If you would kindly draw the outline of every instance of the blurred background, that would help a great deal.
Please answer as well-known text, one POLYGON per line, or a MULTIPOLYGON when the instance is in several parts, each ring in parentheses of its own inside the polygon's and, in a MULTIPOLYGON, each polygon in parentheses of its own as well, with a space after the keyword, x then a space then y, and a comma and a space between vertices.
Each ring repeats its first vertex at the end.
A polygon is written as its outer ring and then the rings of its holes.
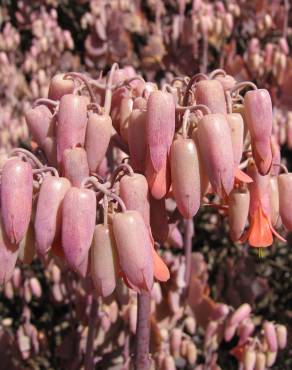
MULTIPOLYGON (((0 157, 16 146, 30 148, 30 139, 23 114, 38 97, 46 97, 50 80, 56 72, 81 71, 97 78, 101 72, 106 73, 113 61, 122 66, 131 65, 148 80, 160 83, 169 81, 175 76, 183 76, 223 68, 239 81, 249 80, 270 91, 274 106, 273 137, 280 146, 283 160, 291 171, 292 129, 292 5, 290 0, 245 0, 215 1, 193 0, 68 0, 18 1, 2 0, 0 7, 0 157)), ((1 289, 0 298, 0 369, 79 369, 86 336, 88 311, 84 283, 71 273, 62 271, 56 262, 46 261, 41 264, 35 258, 31 264, 24 264, 16 269, 14 278, 1 289)), ((196 236, 192 251, 202 253, 205 259, 209 288, 213 299, 236 306, 249 301, 258 316, 286 324, 291 336, 292 304, 292 263, 292 237, 286 245, 275 245, 261 261, 256 254, 233 245, 228 238, 226 221, 217 211, 200 211, 195 220, 196 236)), ((274 369, 287 370, 292 368, 292 346, 280 354, 274 369)), ((232 362, 228 356, 229 346, 220 347, 222 369, 236 369, 236 361, 232 362)), ((101 361, 98 369, 107 369, 111 360, 110 355, 105 363, 101 361)), ((108 312, 106 304, 101 312, 108 312)), ((120 322, 115 330, 119 332, 120 322)))

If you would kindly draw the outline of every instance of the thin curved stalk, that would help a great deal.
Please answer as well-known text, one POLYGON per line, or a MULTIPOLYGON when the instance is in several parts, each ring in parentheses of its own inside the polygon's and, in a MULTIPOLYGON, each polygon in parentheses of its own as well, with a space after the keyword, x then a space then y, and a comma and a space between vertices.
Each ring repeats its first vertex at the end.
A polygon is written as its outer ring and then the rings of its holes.
POLYGON ((151 363, 149 354, 150 346, 150 333, 151 325, 150 321, 151 305, 151 296, 149 292, 143 291, 138 296, 137 298, 138 302, 137 320, 136 335, 136 344, 134 362, 134 370, 149 370, 151 363))

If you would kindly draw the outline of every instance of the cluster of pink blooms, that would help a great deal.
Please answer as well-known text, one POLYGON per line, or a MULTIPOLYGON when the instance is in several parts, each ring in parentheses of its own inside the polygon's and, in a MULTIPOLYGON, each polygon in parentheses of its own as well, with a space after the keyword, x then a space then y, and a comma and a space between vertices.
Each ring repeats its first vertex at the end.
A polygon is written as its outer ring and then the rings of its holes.
MULTIPOLYGON (((54 257, 64 268, 68 268, 87 280, 91 292, 92 306, 97 297, 106 298, 118 293, 121 280, 133 291, 130 307, 135 306, 136 293, 143 298, 151 293, 157 307, 152 311, 153 331, 157 333, 157 349, 152 350, 158 369, 174 369, 176 357, 183 357, 191 366, 197 362, 197 348, 192 338, 196 334, 195 322, 206 329, 204 347, 205 364, 197 368, 219 369, 217 349, 222 340, 229 341, 237 334, 240 343, 232 350, 242 368, 260 370, 273 365, 278 351, 286 346, 286 330, 284 326, 267 322, 254 338, 255 324, 250 316, 251 307, 246 303, 233 312, 226 305, 216 304, 208 295, 206 264, 200 254, 192 255, 193 218, 201 207, 212 207, 227 214, 231 239, 235 242, 246 243, 260 250, 273 244, 273 235, 285 242, 275 228, 292 231, 292 176, 281 163, 279 148, 272 138, 272 102, 267 89, 259 89, 251 82, 238 82, 222 70, 216 70, 208 74, 200 73, 191 77, 175 77, 161 88, 138 75, 132 67, 119 68, 114 63, 107 76, 94 79, 87 75, 73 72, 55 75, 50 82, 47 98, 38 99, 25 114, 26 122, 33 139, 33 153, 24 149, 13 149, 1 162, 0 283, 8 285, 14 276, 16 261, 30 263, 36 254, 43 259, 54 257), (177 258, 170 252, 163 252, 158 245, 185 247, 185 258, 177 258), (184 316, 183 322, 193 320, 187 333, 183 335, 184 326, 177 325, 184 316), (160 309, 165 309, 171 315, 159 325, 160 309), (168 330, 172 325, 172 314, 175 331, 169 335, 168 330), (179 224, 184 220, 183 241, 179 224), (184 301, 188 303, 189 308, 181 307, 184 301)), ((37 282, 31 278, 23 287, 24 299, 29 300, 31 294, 40 295, 37 282)), ((133 319, 137 321, 137 342, 139 342, 139 311, 144 309, 129 308, 129 326, 134 328, 133 319)), ((136 369, 147 369, 149 365, 141 367, 136 363, 136 369)))

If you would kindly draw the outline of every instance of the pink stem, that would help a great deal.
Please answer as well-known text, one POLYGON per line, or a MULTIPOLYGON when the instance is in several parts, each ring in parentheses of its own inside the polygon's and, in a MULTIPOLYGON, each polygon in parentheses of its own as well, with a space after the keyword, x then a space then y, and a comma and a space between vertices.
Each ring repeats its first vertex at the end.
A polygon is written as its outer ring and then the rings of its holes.
POLYGON ((184 239, 185 262, 186 266, 185 272, 186 294, 188 293, 189 283, 190 285, 191 271, 191 264, 192 244, 192 239, 194 234, 193 219, 185 219, 184 224, 185 228, 184 239))
POLYGON ((134 363, 134 370, 149 370, 151 364, 149 356, 150 342, 150 319, 151 299, 150 292, 143 291, 137 296, 138 302, 137 322, 136 333, 136 345, 134 363))
POLYGON ((92 370, 94 369, 94 365, 93 360, 94 359, 93 346, 94 341, 96 332, 96 324, 97 314, 98 304, 97 299, 93 297, 92 300, 89 319, 88 326, 88 332, 87 339, 85 356, 84 365, 84 369, 87 370, 92 370))

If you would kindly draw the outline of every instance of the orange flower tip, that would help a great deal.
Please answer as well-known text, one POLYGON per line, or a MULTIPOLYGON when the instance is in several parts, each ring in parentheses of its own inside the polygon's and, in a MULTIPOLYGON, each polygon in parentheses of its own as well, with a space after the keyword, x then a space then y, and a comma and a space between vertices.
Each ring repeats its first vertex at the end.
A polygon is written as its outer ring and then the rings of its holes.
POLYGON ((235 180, 238 181, 245 183, 252 183, 253 181, 254 180, 239 168, 237 168, 235 172, 235 180))
POLYGON ((270 222, 269 218, 264 213, 260 206, 256 211, 251 217, 250 228, 248 234, 248 241, 251 247, 257 247, 261 248, 271 246, 273 243, 273 236, 272 231, 270 227, 270 222))
POLYGON ((170 279, 170 273, 168 268, 162 259, 158 254, 154 248, 153 249, 153 262, 154 272, 154 276, 158 281, 165 282, 170 279))

